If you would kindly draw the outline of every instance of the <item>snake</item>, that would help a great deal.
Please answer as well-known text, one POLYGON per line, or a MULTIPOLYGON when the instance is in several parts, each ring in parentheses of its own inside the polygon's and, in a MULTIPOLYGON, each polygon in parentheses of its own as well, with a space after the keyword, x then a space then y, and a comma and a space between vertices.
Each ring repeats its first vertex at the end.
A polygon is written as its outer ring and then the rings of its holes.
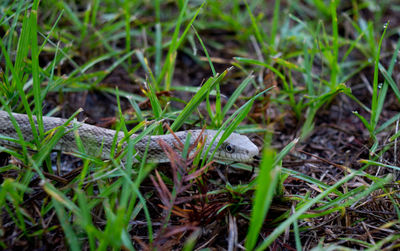
MULTIPOLYGON (((162 163, 171 162, 170 158, 163 147, 161 142, 165 142, 172 150, 181 154, 183 148, 178 146, 187 140, 188 134, 191 134, 189 145, 203 143, 203 149, 208 149, 209 151, 203 150, 202 159, 206 156, 210 157, 214 151, 213 159, 226 162, 252 162, 259 153, 258 147, 246 136, 236 133, 232 133, 220 144, 218 144, 224 131, 195 129, 160 135, 147 135, 138 139, 134 146, 136 154, 132 162, 139 162, 141 157, 147 152, 146 161, 154 163, 162 163), (202 140, 197 140, 200 136, 202 140)), ((68 120, 56 117, 42 116, 43 127, 43 131, 50 135, 60 128, 64 128, 63 134, 55 144, 52 150, 68 153, 81 153, 77 139, 78 134, 84 148, 85 153, 89 155, 98 157, 104 160, 113 158, 113 143, 115 147, 115 142, 122 142, 122 149, 126 148, 128 144, 124 132, 100 127, 75 120, 68 120)), ((38 124, 36 116, 32 115, 32 120, 30 121, 28 116, 23 114, 0 111, 0 145, 9 148, 21 148, 21 134, 25 142, 34 142, 34 138, 32 128, 33 124, 38 130, 38 124), (10 118, 10 114, 15 119, 10 118), (18 131, 15 126, 19 127, 18 131)), ((140 134, 132 134, 127 140, 133 140, 140 134)), ((189 154, 195 153, 197 148, 194 147, 189 154)))

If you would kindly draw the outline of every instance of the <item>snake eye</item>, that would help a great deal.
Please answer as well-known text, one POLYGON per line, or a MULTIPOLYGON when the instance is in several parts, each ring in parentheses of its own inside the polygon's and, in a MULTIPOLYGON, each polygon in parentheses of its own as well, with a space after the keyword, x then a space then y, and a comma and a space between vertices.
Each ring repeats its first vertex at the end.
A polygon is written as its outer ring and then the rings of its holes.
POLYGON ((233 145, 232 147, 230 144, 226 144, 225 148, 226 152, 231 153, 235 152, 234 151, 233 145))

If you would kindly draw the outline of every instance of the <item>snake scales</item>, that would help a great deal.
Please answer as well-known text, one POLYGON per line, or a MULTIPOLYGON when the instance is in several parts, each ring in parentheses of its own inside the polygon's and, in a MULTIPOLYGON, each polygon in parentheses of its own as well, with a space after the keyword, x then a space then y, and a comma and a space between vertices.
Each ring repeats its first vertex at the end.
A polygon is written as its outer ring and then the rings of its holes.
MULTIPOLYGON (((116 131, 99 127, 76 121, 72 121, 66 128, 65 133, 55 145, 53 149, 65 152, 78 152, 78 148, 75 135, 72 129, 75 128, 83 143, 87 154, 98 156, 103 159, 110 159, 110 155, 116 131)), ((245 136, 236 133, 232 133, 217 150, 213 159, 234 162, 251 162, 254 156, 258 155, 258 148, 245 136)), ((147 161, 157 163, 170 161, 160 145, 159 140, 161 139, 174 149, 177 150, 177 139, 171 134, 166 135, 146 136, 135 144, 135 149, 140 157, 149 143, 148 150, 147 161)), ((8 113, 4 111, 0 111, 0 135, 17 140, 20 138, 12 123, 8 113)), ((21 131, 25 141, 32 142, 34 138, 32 134, 32 129, 27 115, 22 114, 12 113, 21 131)), ((212 130, 205 130, 202 135, 204 138, 205 149, 212 144, 209 154, 213 152, 221 136, 217 136, 213 143, 212 140, 218 131, 212 130)), ((67 120, 54 117, 43 117, 43 123, 45 132, 64 125, 67 120)), ((184 143, 189 132, 192 134, 190 143, 193 144, 197 138, 201 134, 201 130, 176 131, 175 135, 184 143)), ((0 145, 17 148, 20 147, 20 143, 8 140, 3 137, 0 140, 0 145)), ((117 143, 125 137, 124 132, 119 132, 117 138, 117 143)), ((36 117, 33 117, 36 128, 37 126, 36 117)), ((130 137, 133 138, 137 136, 135 134, 130 137)), ((135 162, 139 161, 134 157, 135 162)), ((122 146, 125 147, 126 143, 122 146)))

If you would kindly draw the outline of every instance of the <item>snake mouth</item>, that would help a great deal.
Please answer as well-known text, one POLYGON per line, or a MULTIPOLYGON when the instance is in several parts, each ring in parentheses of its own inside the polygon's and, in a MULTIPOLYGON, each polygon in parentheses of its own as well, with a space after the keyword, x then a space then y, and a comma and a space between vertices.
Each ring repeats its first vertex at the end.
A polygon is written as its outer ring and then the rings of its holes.
POLYGON ((252 149, 250 149, 248 155, 249 155, 249 159, 248 163, 249 162, 259 161, 260 159, 259 155, 259 151, 258 147, 253 144, 252 149))
POLYGON ((220 156, 215 159, 217 159, 224 162, 231 163, 248 163, 259 162, 260 158, 258 155, 251 155, 249 156, 243 155, 241 156, 237 156, 234 158, 230 157, 220 156))

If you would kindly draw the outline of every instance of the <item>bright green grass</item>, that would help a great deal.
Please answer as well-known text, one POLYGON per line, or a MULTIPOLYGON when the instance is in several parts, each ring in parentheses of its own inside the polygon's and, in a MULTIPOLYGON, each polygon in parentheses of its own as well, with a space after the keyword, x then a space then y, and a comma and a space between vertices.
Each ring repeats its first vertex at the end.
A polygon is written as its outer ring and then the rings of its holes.
MULTIPOLYGON (((5 178, 0 189, 0 208, 10 216, 21 238, 43 236, 44 232, 62 228, 69 249, 80 250, 84 244, 91 249, 134 249, 130 222, 142 214, 146 222, 148 245, 154 241, 155 232, 147 200, 155 194, 140 192, 141 184, 156 167, 145 163, 145 159, 138 165, 129 157, 122 169, 120 159, 125 156, 134 156, 134 141, 129 141, 128 146, 120 157, 106 163, 86 154, 84 144, 76 137, 80 150, 76 155, 83 160, 82 172, 67 186, 61 189, 45 178, 44 172, 54 172, 45 168, 44 162, 50 167, 49 152, 64 132, 62 128, 50 137, 44 130, 41 118, 45 98, 48 93, 98 91, 114 95, 118 101, 118 123, 115 129, 128 135, 142 130, 141 136, 164 133, 162 123, 165 118, 172 120, 171 129, 175 131, 199 119, 198 111, 200 103, 206 102, 210 128, 221 130, 223 140, 236 130, 249 133, 266 132, 268 119, 258 124, 249 119, 246 125, 242 123, 255 103, 268 93, 259 77, 267 69, 274 73, 282 91, 270 101, 283 112, 289 110, 300 120, 305 119, 298 138, 277 153, 269 147, 271 134, 267 133, 261 163, 256 168, 257 178, 253 181, 234 186, 230 184, 208 193, 226 193, 245 198, 247 191, 254 191, 251 215, 236 214, 247 217, 249 222, 246 239, 240 241, 250 250, 264 250, 288 229, 293 232, 297 249, 302 250, 300 221, 335 213, 344 213, 349 206, 365 199, 372 192, 383 189, 392 202, 398 216, 393 224, 397 226, 400 212, 396 199, 383 186, 392 182, 393 176, 375 177, 362 171, 369 166, 379 166, 398 170, 397 166, 381 163, 380 158, 385 152, 393 150, 393 143, 386 145, 379 141, 379 134, 393 127, 400 115, 382 122, 381 117, 387 94, 392 91, 400 102, 400 93, 392 75, 400 45, 398 41, 387 70, 380 62, 382 55, 382 43, 394 30, 380 22, 385 8, 400 8, 389 1, 382 1, 372 20, 348 19, 349 14, 359 16, 358 11, 376 6, 377 1, 351 1, 354 7, 344 15, 337 12, 339 1, 310 0, 306 6, 302 1, 286 1, 285 7, 278 1, 267 6, 266 1, 178 1, 166 4, 161 1, 124 1, 120 6, 113 1, 92 0, 80 11, 70 1, 40 1, 3 1, 0 6, 0 25, 5 33, 0 41, 0 61, 5 67, 0 73, 1 109, 9 112, 13 111, 27 114, 33 124, 32 115, 38 116, 38 127, 33 131, 35 142, 24 142, 20 135, 21 150, 0 149, 20 159, 26 168, 13 179, 5 178), (316 114, 339 94, 354 99, 369 116, 365 117, 354 111, 370 134, 371 142, 371 159, 361 161, 366 165, 360 170, 351 170, 334 185, 327 184, 307 175, 281 167, 282 159, 298 142, 307 138, 313 130, 316 114), (220 89, 231 72, 230 67, 218 73, 212 59, 212 51, 224 50, 224 44, 218 38, 205 40, 201 32, 207 29, 235 31, 231 37, 243 46, 234 49, 234 65, 240 73, 242 82, 223 107, 220 89), (296 206, 271 223, 274 231, 260 239, 263 224, 274 196, 283 196, 283 181, 290 176, 300 179, 322 190, 318 196, 291 196, 288 200, 297 202, 296 206), (179 50, 190 52, 195 61, 202 61, 192 50, 195 45, 206 57, 208 62, 201 62, 210 72, 201 87, 173 85, 179 50), (42 219, 54 211, 61 225, 42 229, 37 221, 24 210, 24 196, 31 194, 33 189, 28 186, 36 174, 42 180, 41 186, 50 199, 39 207, 42 219), (122 67, 133 80, 147 84, 146 94, 152 110, 141 110, 137 104, 145 100, 142 96, 99 85, 111 72, 122 67), (349 80, 368 67, 373 67, 371 103, 365 104, 352 95, 349 80), (167 101, 156 96, 157 92, 169 90, 185 91, 193 95, 182 110, 173 110, 167 101), (355 38, 342 37, 339 33, 339 20, 347 19, 355 31, 355 38), (372 182, 356 188, 348 188, 345 183, 357 176, 366 177, 372 182), (122 99, 129 102, 137 115, 133 119, 122 114, 120 103, 122 99), (104 227, 98 227, 92 212, 100 207, 103 213, 104 227), (40 65, 39 55, 52 55, 50 64, 40 65), (92 52, 82 63, 79 55, 82 47, 92 52), (272 20, 266 19, 262 10, 273 7, 272 20), (356 50, 364 57, 360 62, 348 56, 356 50), (244 97, 243 92, 250 87, 256 91, 254 97, 244 97), (66 63, 73 68, 62 76, 58 71, 66 63), (210 97, 215 98, 215 111, 211 108, 210 97), (253 45, 259 48, 259 54, 248 53, 254 50, 253 45), (307 19, 307 13, 312 13, 316 19, 307 19), (378 75, 384 76, 384 82, 379 84, 378 75), (145 120, 153 121, 152 125, 145 127, 145 120), (136 125, 131 131, 126 128, 128 124, 136 125), (139 72, 145 72, 146 78, 140 77, 139 72), (116 47, 122 40, 125 47, 116 47), (28 148, 36 149, 35 153, 28 152, 28 148), (239 100, 244 101, 242 106, 236 105, 239 100), (310 208, 319 213, 309 213, 310 208), (105 70, 97 66, 105 64, 105 70)), ((368 242, 362 244, 376 251, 399 236, 393 234, 374 244, 368 242)), ((185 240, 185 250, 192 250, 200 233, 195 232, 185 240)), ((0 171, 19 170, 16 166, 9 164, 0 171)), ((234 164, 234 168, 252 170, 248 165, 234 164)), ((400 133, 394 133, 390 139, 395 142, 400 133)), ((196 162, 202 167, 211 159, 196 162)), ((120 148, 116 141, 112 151, 117 152, 120 148)), ((162 176, 166 184, 170 184, 167 176, 162 176)), ((0 246, 6 248, 6 243, 0 239, 0 246)), ((197 127, 202 128, 204 123, 196 123, 197 127)), ((6 237, 0 230, 0 238, 6 237)), ((55 108, 50 115, 60 108, 55 108)))

